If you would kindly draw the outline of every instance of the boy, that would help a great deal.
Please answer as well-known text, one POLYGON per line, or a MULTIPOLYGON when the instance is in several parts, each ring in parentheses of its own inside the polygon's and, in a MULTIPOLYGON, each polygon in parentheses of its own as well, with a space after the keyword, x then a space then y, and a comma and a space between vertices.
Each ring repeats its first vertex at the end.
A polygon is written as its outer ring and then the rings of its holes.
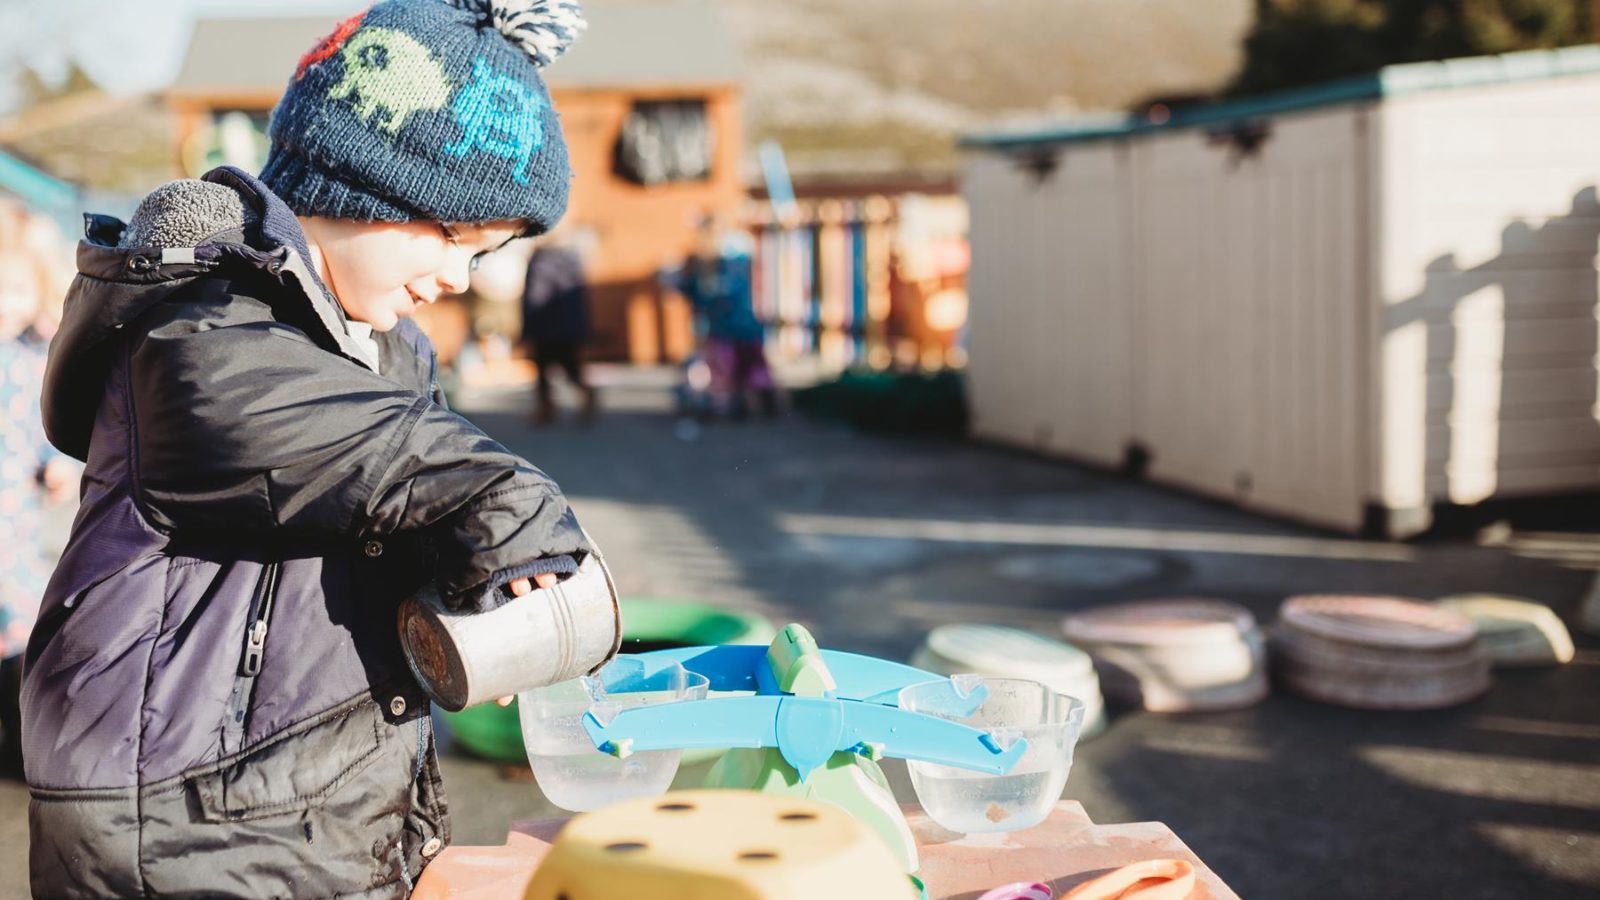
POLYGON ((303 59, 273 117, 271 154, 259 180, 231 167, 154 191, 128 224, 91 216, 61 329, 51 351, 43 399, 48 435, 59 448, 87 462, 81 508, 29 645, 23 703, 34 894, 41 896, 403 896, 450 837, 424 695, 408 671, 396 633, 397 604, 431 579, 449 607, 488 610, 569 573, 591 548, 553 482, 442 406, 428 341, 408 319, 416 305, 465 288, 473 260, 516 237, 549 230, 565 209, 569 177, 565 146, 539 72, 582 27, 569 0, 388 0, 343 23, 303 59))

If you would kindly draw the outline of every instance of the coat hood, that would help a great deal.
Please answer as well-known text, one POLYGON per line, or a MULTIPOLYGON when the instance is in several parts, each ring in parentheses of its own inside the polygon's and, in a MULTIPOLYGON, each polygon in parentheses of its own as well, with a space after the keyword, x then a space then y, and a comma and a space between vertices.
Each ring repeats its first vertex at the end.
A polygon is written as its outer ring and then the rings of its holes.
POLYGON ((304 234, 290 209, 257 179, 235 167, 219 167, 197 180, 171 182, 144 199, 129 224, 105 215, 85 215, 85 235, 77 250, 78 274, 67 293, 61 325, 51 345, 42 398, 44 422, 48 438, 59 450, 84 461, 110 361, 141 316, 156 305, 168 301, 199 279, 252 271, 281 286, 267 302, 300 304, 313 315, 296 317, 319 325, 310 336, 325 347, 376 371, 377 363, 351 336, 343 309, 313 271, 304 234))

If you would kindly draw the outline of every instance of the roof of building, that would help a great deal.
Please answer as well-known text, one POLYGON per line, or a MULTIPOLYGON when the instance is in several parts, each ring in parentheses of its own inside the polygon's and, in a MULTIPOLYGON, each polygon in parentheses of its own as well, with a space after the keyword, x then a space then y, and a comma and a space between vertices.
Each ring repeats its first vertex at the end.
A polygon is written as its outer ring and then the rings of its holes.
POLYGON ((60 180, 76 185, 87 191, 140 194, 165 181, 182 176, 172 137, 178 128, 169 107, 156 95, 113 96, 96 89, 49 100, 0 121, 0 147, 60 180))
POLYGON ((1575 47, 1389 66, 1371 74, 1313 86, 1216 103, 1174 107, 1159 121, 1140 113, 1072 117, 1064 121, 967 134, 959 140, 963 147, 1000 150, 1121 138, 1152 132, 1225 124, 1345 104, 1425 92, 1521 82, 1600 72, 1600 44, 1575 47))
MULTIPOLYGON (((739 54, 715 0, 589 0, 584 8, 591 27, 567 54, 550 66, 547 78, 553 86, 575 87, 654 86, 724 84, 740 79, 739 54)), ((301 55, 337 24, 339 16, 208 18, 197 21, 173 90, 183 94, 255 94, 280 92, 301 55)))

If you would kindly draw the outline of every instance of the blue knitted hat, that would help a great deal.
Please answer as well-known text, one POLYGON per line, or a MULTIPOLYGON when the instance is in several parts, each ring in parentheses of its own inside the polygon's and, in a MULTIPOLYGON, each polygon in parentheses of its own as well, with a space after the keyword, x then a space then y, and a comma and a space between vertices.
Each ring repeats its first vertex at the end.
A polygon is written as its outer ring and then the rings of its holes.
POLYGON ((571 177, 566 146, 540 70, 562 53, 585 27, 577 0, 386 0, 344 22, 303 57, 270 121, 271 149, 260 179, 298 214, 365 221, 483 222, 506 219, 528 219, 533 234, 551 229, 565 211, 571 177))

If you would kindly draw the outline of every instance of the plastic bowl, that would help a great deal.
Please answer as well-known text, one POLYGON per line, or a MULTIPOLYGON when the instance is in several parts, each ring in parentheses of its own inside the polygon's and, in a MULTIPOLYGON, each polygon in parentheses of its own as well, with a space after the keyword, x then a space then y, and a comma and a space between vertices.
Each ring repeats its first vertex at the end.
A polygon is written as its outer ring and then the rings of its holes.
POLYGON ((953 678, 909 686, 899 692, 899 706, 904 710, 945 718, 989 732, 1002 747, 1022 737, 1029 746, 1009 774, 989 775, 961 768, 908 760, 908 770, 919 801, 930 818, 951 831, 968 834, 1017 831, 1043 822, 1060 797, 1069 773, 1075 746, 1083 726, 1085 707, 1081 702, 1031 680, 959 674, 953 678), (973 694, 982 687, 988 695, 972 710, 973 694))
POLYGON ((677 662, 648 662, 640 657, 621 655, 605 665, 597 674, 518 694, 518 706, 524 746, 537 783, 553 805, 572 811, 590 811, 623 799, 664 793, 669 787, 680 764, 681 750, 642 751, 620 759, 597 750, 581 722, 591 708, 606 716, 637 706, 705 699, 709 685, 706 676, 687 671, 677 662))

